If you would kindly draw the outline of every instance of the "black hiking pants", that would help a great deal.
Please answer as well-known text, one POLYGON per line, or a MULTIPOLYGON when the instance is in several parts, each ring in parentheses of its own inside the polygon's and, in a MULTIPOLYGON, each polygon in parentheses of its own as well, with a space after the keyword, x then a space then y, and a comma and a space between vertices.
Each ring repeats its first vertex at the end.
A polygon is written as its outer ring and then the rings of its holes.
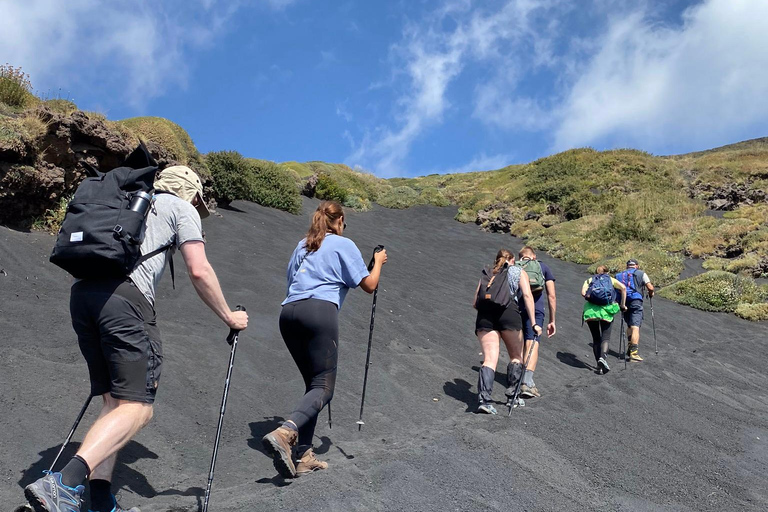
POLYGON ((600 357, 605 358, 608 350, 611 332, 612 322, 601 320, 591 320, 586 322, 590 330, 592 336, 593 344, 592 344, 595 361, 598 361, 600 357))
POLYGON ((325 405, 329 403, 333 396, 337 372, 338 348, 338 310, 336 305, 327 301, 316 299, 305 299, 283 305, 279 325, 282 337, 304 380, 305 386, 305 393, 298 405, 288 418, 299 428, 298 444, 300 448, 311 447, 318 415, 325 405))

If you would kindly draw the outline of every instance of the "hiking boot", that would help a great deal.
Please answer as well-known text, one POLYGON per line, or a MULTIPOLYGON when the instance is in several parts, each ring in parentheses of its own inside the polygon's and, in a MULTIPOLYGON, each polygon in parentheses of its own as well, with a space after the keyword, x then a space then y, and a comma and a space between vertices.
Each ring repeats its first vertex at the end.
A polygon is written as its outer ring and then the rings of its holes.
POLYGON ((328 463, 317 459, 312 449, 310 447, 299 460, 296 466, 296 472, 297 476, 308 474, 315 471, 327 469, 328 467, 328 463))
POLYGON ((628 355, 630 361, 634 361, 639 362, 643 361, 643 358, 639 355, 638 350, 637 344, 632 344, 628 346, 627 357, 628 355))
POLYGON ((275 469, 285 478, 292 478, 296 476, 296 469, 292 460, 292 452, 291 448, 297 445, 298 433, 291 429, 282 426, 265 435, 262 439, 262 443, 268 454, 272 456, 275 469))
POLYGON ((82 503, 82 498, 85 488, 82 484, 73 488, 62 484, 61 479, 61 473, 57 472, 46 472, 46 475, 26 487, 24 493, 29 503, 36 512, 80 512, 80 508, 82 503))
POLYGON ((483 413, 495 415, 497 414, 497 411, 493 405, 488 403, 484 403, 480 404, 477 410, 478 413, 483 413))
POLYGON ((525 384, 522 384, 520 390, 520 397, 526 399, 537 398, 541 396, 541 395, 536 386, 530 387, 525 384))
POLYGON ((603 374, 607 373, 610 371, 610 367, 605 359, 601 357, 597 362, 599 370, 602 371, 599 373, 603 374))

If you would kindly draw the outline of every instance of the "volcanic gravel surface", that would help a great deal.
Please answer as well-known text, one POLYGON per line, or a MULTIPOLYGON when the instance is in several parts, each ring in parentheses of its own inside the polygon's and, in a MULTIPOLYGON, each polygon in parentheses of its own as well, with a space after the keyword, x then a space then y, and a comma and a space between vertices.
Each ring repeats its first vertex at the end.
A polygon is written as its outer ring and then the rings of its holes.
MULTIPOLYGON (((367 262, 375 244, 385 244, 389 257, 380 283, 363 430, 357 429, 372 298, 360 290, 351 291, 340 315, 340 359, 331 430, 323 410, 314 441, 319 458, 329 462, 330 469, 293 480, 278 477, 259 440, 289 414, 304 390, 301 378, 277 331, 288 257, 307 228, 317 201, 306 200, 300 217, 242 202, 205 221, 207 250, 230 305, 243 304, 250 314, 250 327, 240 337, 210 504, 210 511, 399 511, 768 510, 768 380, 765 376, 768 327, 728 315, 701 312, 658 298, 654 302, 659 354, 655 356, 649 307, 639 348, 646 361, 625 367, 618 355, 619 325, 614 326, 610 374, 596 375, 588 330, 580 321, 585 267, 540 256, 557 275, 557 336, 543 340, 536 382, 543 395, 506 415, 503 405, 506 355, 500 359, 494 393, 501 415, 475 415, 477 370, 481 362, 471 305, 480 270, 502 246, 517 251, 522 242, 505 235, 487 233, 452 220, 456 209, 425 207, 396 211, 375 207, 371 213, 348 213, 346 235, 356 242, 367 262)), ((69 276, 47 261, 54 239, 48 234, 16 232, 0 227, 0 329, 3 355, 0 376, 0 497, 8 511, 23 502, 22 487, 40 476, 52 461, 89 392, 87 372, 68 319, 69 276)), ((164 341, 164 368, 153 421, 121 452, 114 478, 122 505, 148 511, 197 511, 206 484, 229 355, 226 327, 196 296, 178 254, 175 291, 167 274, 158 294, 157 310, 164 341)), ((96 398, 65 454, 70 457, 99 409, 96 398)))

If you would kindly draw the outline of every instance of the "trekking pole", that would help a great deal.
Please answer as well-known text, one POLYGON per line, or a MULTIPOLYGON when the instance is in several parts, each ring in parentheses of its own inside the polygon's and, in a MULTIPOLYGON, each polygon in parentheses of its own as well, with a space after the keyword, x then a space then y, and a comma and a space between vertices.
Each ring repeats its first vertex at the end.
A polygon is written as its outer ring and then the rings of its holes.
POLYGON ((91 401, 94 395, 89 394, 88 398, 80 411, 69 433, 56 456, 50 467, 49 472, 53 472, 54 467, 58 461, 63 452, 65 448, 71 440, 91 401))
POLYGON ((621 312, 621 319, 620 336, 621 340, 620 343, 620 347, 622 354, 622 358, 624 362, 624 367, 626 371, 627 365, 626 352, 624 348, 625 344, 624 317, 624 312, 621 312))
MULTIPOLYGON (((373 297, 369 335, 365 367, 363 388, 362 393, 359 420, 356 422, 358 426, 358 431, 361 431, 363 424, 364 426, 363 415, 364 405, 367 383, 368 374, 370 363, 370 359, 375 316, 375 312, 377 299, 378 285, 374 292, 373 297)), ((372 269, 375 262, 375 255, 384 249, 384 245, 378 245, 374 250, 372 258, 368 266, 369 273, 372 269)))
POLYGON ((655 354, 658 355, 658 344, 656 335, 655 324, 655 318, 654 313, 653 302, 652 297, 649 297, 651 307, 652 323, 653 331, 655 346, 655 354))
MULTIPOLYGON (((204 502, 202 511, 207 512, 211 489, 214 476, 215 463, 218 451, 226 406, 231 380, 235 355, 240 331, 231 328, 226 341, 232 346, 231 351, 220 411, 215 441, 210 468, 207 485, 204 498, 204 502)), ((244 307, 238 305, 236 311, 245 311, 244 307)))
POLYGON ((524 378, 526 370, 532 356, 533 351, 535 344, 539 342, 539 335, 536 335, 531 346, 525 359, 523 367, 521 376, 517 383, 513 396, 509 399, 507 404, 509 408, 508 418, 510 416, 513 409, 519 406, 523 406, 524 402, 521 404, 518 403, 521 399, 518 398, 523 378, 524 378))
POLYGON ((331 406, 331 402, 329 402, 328 405, 328 417, 329 429, 332 429, 332 425, 331 406))

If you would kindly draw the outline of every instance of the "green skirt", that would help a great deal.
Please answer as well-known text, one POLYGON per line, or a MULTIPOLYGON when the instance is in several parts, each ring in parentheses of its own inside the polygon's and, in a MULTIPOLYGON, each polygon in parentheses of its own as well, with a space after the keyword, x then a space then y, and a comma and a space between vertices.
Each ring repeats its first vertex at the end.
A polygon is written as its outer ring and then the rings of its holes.
POLYGON ((597 305, 585 300, 583 310, 583 321, 594 320, 602 320, 610 322, 613 320, 614 315, 620 311, 620 306, 616 302, 606 305, 597 305))

